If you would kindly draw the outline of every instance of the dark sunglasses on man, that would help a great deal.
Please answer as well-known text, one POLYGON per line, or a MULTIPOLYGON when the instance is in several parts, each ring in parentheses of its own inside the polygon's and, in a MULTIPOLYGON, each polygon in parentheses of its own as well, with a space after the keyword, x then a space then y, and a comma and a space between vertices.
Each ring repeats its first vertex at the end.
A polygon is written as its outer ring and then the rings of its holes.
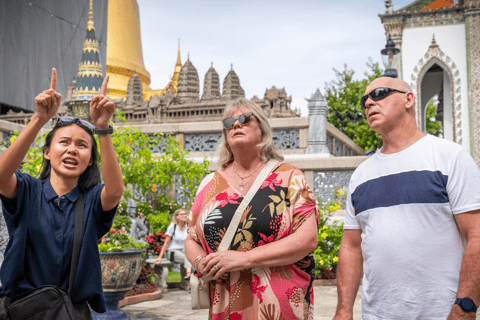
POLYGON ((406 92, 386 87, 380 87, 373 90, 369 93, 365 95, 361 98, 361 106, 363 109, 367 109, 366 108, 365 104, 369 97, 374 101, 378 101, 382 99, 383 99, 389 95, 394 92, 397 92, 405 94, 406 92))
POLYGON ((242 114, 237 117, 228 117, 222 120, 223 125, 226 130, 232 129, 236 120, 238 119, 240 125, 248 124, 251 120, 251 118, 253 115, 254 117, 253 112, 251 112, 247 114, 242 114))
POLYGON ((113 129, 111 125, 110 124, 108 129, 98 129, 91 123, 85 120, 70 116, 62 116, 58 118, 57 123, 57 124, 62 123, 73 123, 75 124, 84 126, 95 134, 109 134, 113 133, 113 129))

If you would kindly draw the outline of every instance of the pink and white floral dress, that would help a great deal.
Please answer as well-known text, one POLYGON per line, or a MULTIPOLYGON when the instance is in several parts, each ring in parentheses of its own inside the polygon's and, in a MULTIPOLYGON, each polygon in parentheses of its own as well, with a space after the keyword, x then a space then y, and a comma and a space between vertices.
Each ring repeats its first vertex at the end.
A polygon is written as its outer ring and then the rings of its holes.
MULTIPOLYGON (((238 272, 232 272, 226 281, 210 281, 211 306, 209 319, 218 320, 263 319, 267 320, 294 319, 313 320, 314 297, 312 284, 315 276, 313 255, 309 255, 294 264, 278 267, 248 269, 238 272)), ((313 193, 307 184, 305 177, 297 167, 284 163, 279 163, 262 185, 243 214, 242 218, 229 250, 246 251, 289 236, 308 218, 316 219, 317 226, 319 222, 319 214, 313 193)), ((189 233, 209 254, 216 251, 237 208, 243 199, 243 195, 233 188, 218 171, 209 175, 202 181, 189 216, 189 233)))

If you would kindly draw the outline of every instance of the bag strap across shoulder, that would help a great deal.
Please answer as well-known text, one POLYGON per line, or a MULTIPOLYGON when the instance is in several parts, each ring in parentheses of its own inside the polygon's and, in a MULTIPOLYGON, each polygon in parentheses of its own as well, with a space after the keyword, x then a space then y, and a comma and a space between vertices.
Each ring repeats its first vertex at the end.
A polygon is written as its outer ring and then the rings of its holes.
POLYGON ((83 215, 84 203, 83 194, 81 194, 76 202, 75 207, 75 231, 74 236, 72 257, 70 275, 68 291, 68 296, 71 296, 71 292, 73 285, 74 277, 76 272, 82 240, 83 228, 83 215))
POLYGON ((244 211, 268 175, 275 166, 279 161, 271 159, 267 163, 258 176, 247 194, 244 198, 241 203, 237 209, 221 242, 216 252, 227 250, 228 249, 237 229, 244 211))

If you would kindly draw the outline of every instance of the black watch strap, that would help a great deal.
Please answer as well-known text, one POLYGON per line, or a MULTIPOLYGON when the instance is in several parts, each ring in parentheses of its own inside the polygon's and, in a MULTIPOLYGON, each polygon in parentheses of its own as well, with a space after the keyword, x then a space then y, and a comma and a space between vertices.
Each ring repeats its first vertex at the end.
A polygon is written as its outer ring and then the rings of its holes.
POLYGON ((96 127, 93 131, 94 133, 98 135, 107 134, 112 134, 113 132, 113 128, 111 124, 109 124, 109 128, 105 129, 97 129, 96 127))
POLYGON ((467 297, 468 298, 457 298, 454 303, 455 304, 459 305, 462 309, 463 311, 468 312, 472 312, 476 313, 477 311, 477 307, 474 303, 473 300, 467 297))

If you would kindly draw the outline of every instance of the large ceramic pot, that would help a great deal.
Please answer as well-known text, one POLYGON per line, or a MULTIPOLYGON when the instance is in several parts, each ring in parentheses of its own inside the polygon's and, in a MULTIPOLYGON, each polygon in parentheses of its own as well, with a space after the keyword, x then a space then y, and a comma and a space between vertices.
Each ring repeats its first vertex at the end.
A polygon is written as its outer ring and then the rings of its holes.
POLYGON ((107 306, 107 313, 98 313, 92 312, 93 319, 130 319, 118 307, 119 301, 124 299, 128 292, 134 285, 141 271, 142 261, 142 254, 146 250, 136 250, 132 251, 110 252, 100 252, 100 256, 102 275, 102 284, 107 306))

